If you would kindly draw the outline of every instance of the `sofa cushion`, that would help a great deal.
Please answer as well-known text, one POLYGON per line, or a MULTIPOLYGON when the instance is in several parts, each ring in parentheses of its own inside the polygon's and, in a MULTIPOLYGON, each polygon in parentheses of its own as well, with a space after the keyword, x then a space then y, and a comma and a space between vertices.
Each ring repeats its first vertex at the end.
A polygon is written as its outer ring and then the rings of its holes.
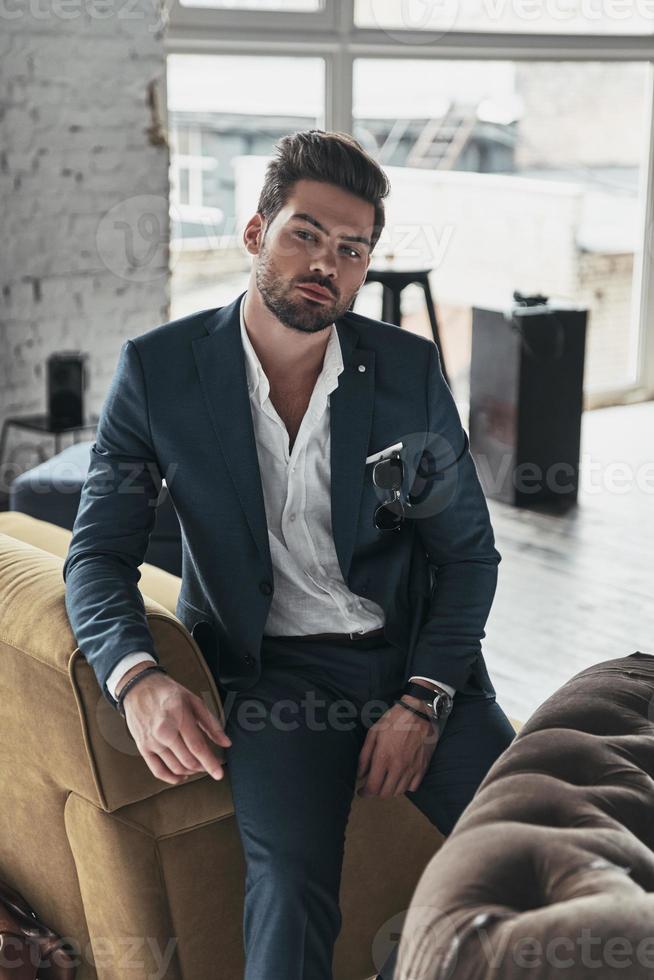
POLYGON ((625 976, 632 980, 649 980, 654 974, 654 820, 654 656, 638 653, 596 665, 577 674, 539 708, 493 766, 440 852, 428 865, 412 898, 398 952, 398 966, 402 976, 475 980, 502 980, 625 976))

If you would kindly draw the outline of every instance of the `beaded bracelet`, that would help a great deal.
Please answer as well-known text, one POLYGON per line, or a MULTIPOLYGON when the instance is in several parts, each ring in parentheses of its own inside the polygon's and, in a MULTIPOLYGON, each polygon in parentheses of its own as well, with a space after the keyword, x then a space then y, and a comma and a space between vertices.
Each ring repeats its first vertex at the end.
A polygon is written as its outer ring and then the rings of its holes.
POLYGON ((151 665, 139 672, 130 679, 121 690, 117 698, 117 709, 124 719, 126 717, 125 714, 123 703, 126 693, 144 676, 151 672, 161 672, 165 674, 168 673, 166 669, 158 665, 151 665))
POLYGON ((426 713, 419 710, 408 704, 400 699, 395 699, 395 703, 401 705, 408 710, 421 717, 429 721, 433 724, 437 726, 437 720, 426 713))

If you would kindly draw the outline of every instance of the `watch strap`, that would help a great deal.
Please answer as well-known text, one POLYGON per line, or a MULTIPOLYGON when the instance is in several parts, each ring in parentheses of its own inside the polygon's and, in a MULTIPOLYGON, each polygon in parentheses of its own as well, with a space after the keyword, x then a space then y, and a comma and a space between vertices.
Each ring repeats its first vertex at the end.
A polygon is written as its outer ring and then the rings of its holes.
POLYGON ((438 694, 444 694, 449 698, 449 694, 440 688, 434 689, 418 683, 409 681, 404 686, 403 693, 420 699, 426 701, 432 702, 438 694))

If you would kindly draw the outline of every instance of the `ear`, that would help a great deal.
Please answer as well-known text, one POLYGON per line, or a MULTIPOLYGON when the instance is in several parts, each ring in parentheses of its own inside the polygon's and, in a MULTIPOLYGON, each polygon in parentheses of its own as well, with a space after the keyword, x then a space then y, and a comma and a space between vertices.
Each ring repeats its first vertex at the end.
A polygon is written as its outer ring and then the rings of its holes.
POLYGON ((243 242, 247 251, 253 255, 258 255, 261 249, 265 227, 265 218, 257 211, 249 220, 246 225, 243 232, 243 242))

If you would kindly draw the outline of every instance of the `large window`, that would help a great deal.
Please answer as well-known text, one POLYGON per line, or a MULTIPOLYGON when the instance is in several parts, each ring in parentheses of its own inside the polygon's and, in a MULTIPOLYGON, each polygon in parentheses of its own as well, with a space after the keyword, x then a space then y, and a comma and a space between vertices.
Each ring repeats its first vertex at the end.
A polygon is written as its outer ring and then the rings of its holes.
MULTIPOLYGON (((376 266, 428 267, 449 374, 463 413, 466 407, 472 306, 509 306, 514 289, 588 306, 589 318, 585 386, 588 406, 654 396, 654 278, 651 229, 654 225, 654 142, 651 131, 654 83, 654 0, 173 0, 169 32, 168 111, 172 150, 173 316, 222 303, 246 284, 251 261, 239 242, 243 224, 255 210, 265 166, 278 137, 309 125, 353 133, 388 171, 393 191, 387 205, 387 227, 373 255, 376 266)), ((422 293, 410 288, 403 293, 403 327, 430 336, 422 293)), ((371 284, 361 290, 355 309, 373 316, 381 316, 380 288, 371 284)))
MULTIPOLYGON (((508 308, 515 289, 578 303, 589 308, 586 384, 588 391, 632 385, 637 379, 637 300, 633 285, 641 248, 638 236, 638 215, 645 205, 639 194, 645 96, 646 66, 627 63, 429 61, 358 59, 354 67, 353 133, 388 170, 393 189, 387 212, 388 224, 377 247, 380 260, 390 253, 396 266, 429 267, 450 377, 464 401, 468 375, 472 305, 508 308)), ((429 325, 422 296, 406 293, 405 326, 429 337, 429 325)))

